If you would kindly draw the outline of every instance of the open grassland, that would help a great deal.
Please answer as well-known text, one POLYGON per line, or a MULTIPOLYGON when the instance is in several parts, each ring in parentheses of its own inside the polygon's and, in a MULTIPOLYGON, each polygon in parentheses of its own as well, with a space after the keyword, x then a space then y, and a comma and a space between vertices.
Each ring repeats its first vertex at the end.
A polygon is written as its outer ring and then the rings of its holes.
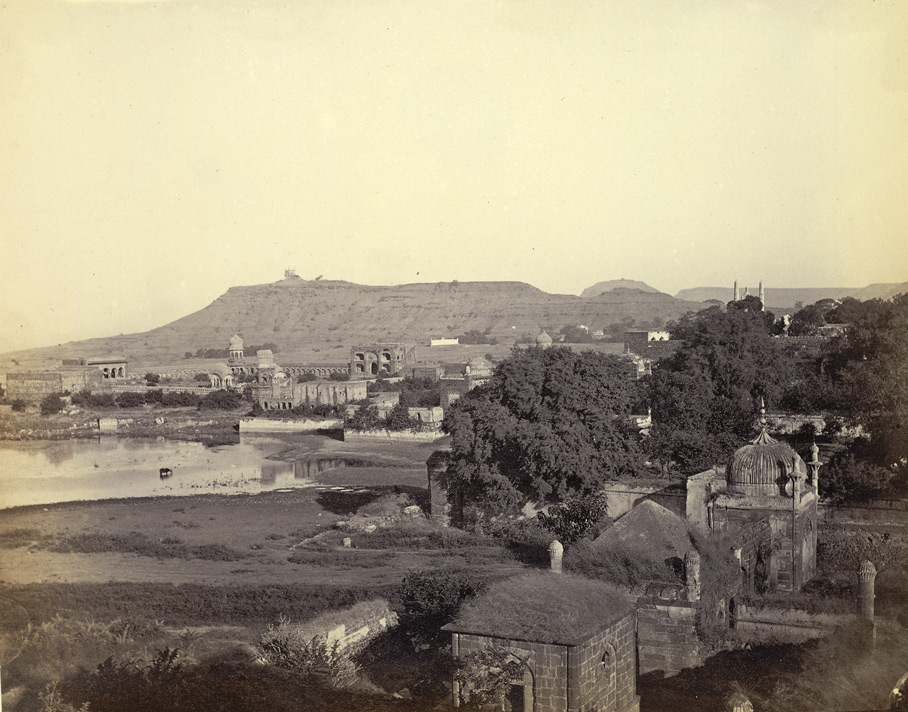
MULTIPOLYGON (((366 465, 318 473, 319 487, 279 491, 256 495, 203 495, 71 503, 0 510, 0 608, 17 611, 26 624, 5 626, 7 643, 20 651, 3 669, 4 707, 22 712, 47 709, 39 697, 50 682, 75 680, 107 659, 150 661, 159 650, 178 648, 185 675, 199 675, 199 682, 248 680, 249 689, 261 694, 259 679, 265 673, 255 662, 255 645, 265 628, 285 617, 300 623, 332 610, 377 597, 392 597, 406 574, 415 569, 468 574, 480 580, 494 580, 525 569, 506 547, 486 537, 441 528, 423 516, 404 515, 405 506, 426 505, 425 460, 432 449, 421 445, 353 445, 323 437, 315 445, 290 442, 275 458, 291 460, 313 454, 358 458, 366 465)), ((383 708, 384 702, 342 691, 326 696, 309 688, 292 693, 310 697, 313 705, 329 698, 351 709, 383 708)), ((269 683, 288 690, 299 683, 282 677, 269 683)))

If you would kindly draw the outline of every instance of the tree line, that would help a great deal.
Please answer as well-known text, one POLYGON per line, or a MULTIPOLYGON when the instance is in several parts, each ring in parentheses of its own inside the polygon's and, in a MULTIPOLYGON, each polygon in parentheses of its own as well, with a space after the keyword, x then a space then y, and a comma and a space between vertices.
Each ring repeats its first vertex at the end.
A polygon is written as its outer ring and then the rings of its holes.
MULTIPOLYGON (((451 436, 451 457, 445 483, 495 511, 516 511, 529 502, 569 505, 594 493, 605 481, 628 477, 687 476, 727 461, 731 454, 755 435, 756 414, 762 400, 770 410, 824 414, 828 425, 826 433, 800 432, 800 446, 814 439, 837 440, 838 451, 825 468, 821 488, 824 497, 842 500, 908 493, 908 294, 886 301, 843 300, 840 304, 821 305, 826 323, 848 323, 848 329, 825 342, 818 353, 805 355, 776 333, 779 321, 755 297, 689 314, 666 326, 680 347, 654 364, 651 376, 632 382, 625 361, 619 357, 554 347, 517 349, 497 367, 491 380, 463 397, 449 409, 443 427, 451 436), (632 412, 651 412, 652 426, 646 437, 632 423, 632 412), (836 437, 845 425, 865 434, 849 438, 836 437)), ((797 313, 791 323, 804 323, 816 310, 814 304, 797 313)))

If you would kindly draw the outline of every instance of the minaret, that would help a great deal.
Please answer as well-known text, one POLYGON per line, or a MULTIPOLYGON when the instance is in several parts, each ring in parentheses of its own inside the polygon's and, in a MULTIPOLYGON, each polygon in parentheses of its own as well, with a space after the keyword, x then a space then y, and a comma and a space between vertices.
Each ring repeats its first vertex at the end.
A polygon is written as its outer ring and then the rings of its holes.
POLYGON ((758 290, 758 297, 761 302, 761 311, 765 311, 764 291, 762 283, 760 280, 758 290))
POLYGON ((736 302, 739 300, 739 297, 737 280, 735 280, 734 284, 733 297, 733 301, 736 302))

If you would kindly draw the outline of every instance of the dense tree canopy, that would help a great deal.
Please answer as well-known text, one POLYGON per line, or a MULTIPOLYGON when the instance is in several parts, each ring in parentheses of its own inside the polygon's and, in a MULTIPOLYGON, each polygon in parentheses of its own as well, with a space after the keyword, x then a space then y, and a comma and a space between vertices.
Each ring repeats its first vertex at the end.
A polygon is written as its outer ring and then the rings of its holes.
POLYGON ((834 383, 850 407, 850 415, 863 425, 871 434, 874 458, 879 464, 889 466, 908 457, 908 294, 902 294, 887 302, 872 300, 861 305, 847 304, 847 310, 853 320, 847 331, 833 342, 829 362, 829 369, 834 383))
POLYGON ((579 353, 563 348, 513 350, 513 354, 498 366, 490 382, 468 393, 449 410, 443 427, 452 437, 451 464, 447 473, 447 485, 461 490, 470 501, 482 502, 499 511, 520 506, 527 501, 558 502, 594 491, 603 480, 638 474, 645 468, 637 430, 629 420, 632 391, 627 362, 618 357, 591 352, 579 353))
POLYGON ((688 316, 669 326, 674 339, 682 339, 684 343, 674 354, 656 363, 650 383, 650 400, 653 422, 650 444, 652 454, 664 463, 676 462, 686 474, 690 474, 721 462, 752 433, 756 403, 762 397, 770 405, 781 398, 786 385, 794 380, 794 359, 778 346, 778 340, 767 336, 772 324, 772 315, 750 309, 713 307, 688 316))

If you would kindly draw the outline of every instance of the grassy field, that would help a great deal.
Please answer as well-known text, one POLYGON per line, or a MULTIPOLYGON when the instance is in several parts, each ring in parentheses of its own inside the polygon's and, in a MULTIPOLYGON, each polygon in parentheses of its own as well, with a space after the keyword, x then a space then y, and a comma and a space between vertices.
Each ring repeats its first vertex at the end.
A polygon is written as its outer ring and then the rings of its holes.
MULTIPOLYGON (((81 670, 91 670, 107 658, 148 660, 155 650, 178 648, 187 664, 208 664, 212 659, 252 662, 254 645, 265 628, 285 616, 299 623, 330 610, 380 596, 390 597, 409 570, 418 569, 470 574, 482 579, 496 579, 526 568, 504 546, 483 537, 444 530, 423 517, 404 516, 402 509, 411 504, 427 504, 425 461, 434 446, 415 444, 349 444, 323 437, 318 444, 318 453, 354 457, 374 464, 319 473, 319 487, 237 496, 203 495, 69 503, 0 510, 0 608, 19 611, 28 629, 5 626, 7 643, 24 645, 13 661, 1 660, 5 709, 26 711, 43 709, 37 695, 51 682, 70 679, 81 670)), ((312 452, 312 443, 295 445, 292 441, 276 457, 289 460, 312 452)))

